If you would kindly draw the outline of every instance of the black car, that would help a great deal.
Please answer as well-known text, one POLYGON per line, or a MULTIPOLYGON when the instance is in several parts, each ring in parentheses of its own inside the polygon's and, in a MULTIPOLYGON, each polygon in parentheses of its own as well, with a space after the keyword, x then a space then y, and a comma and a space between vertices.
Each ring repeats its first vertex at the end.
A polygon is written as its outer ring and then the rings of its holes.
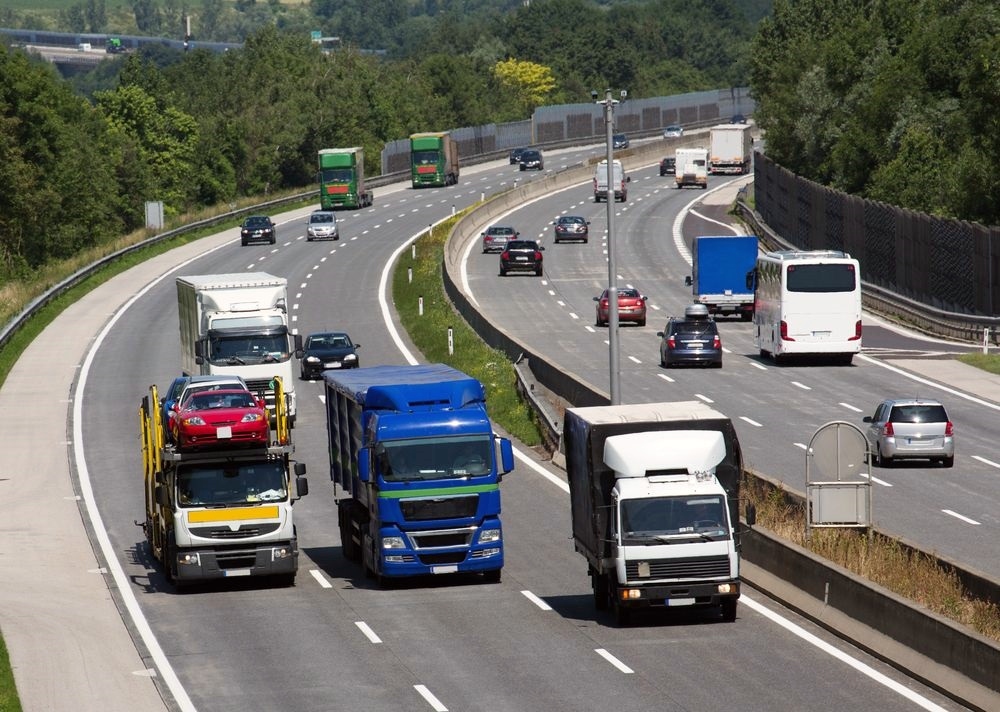
POLYGON ((664 330, 656 334, 661 338, 660 349, 660 366, 667 367, 682 364, 703 365, 722 368, 722 351, 720 335, 715 321, 709 317, 709 313, 706 305, 696 304, 686 308, 684 317, 670 317, 664 330))
POLYGON ((324 370, 357 368, 360 364, 356 351, 360 348, 360 344, 354 343, 346 332, 324 332, 309 335, 306 339, 301 360, 300 375, 302 379, 318 378, 324 370))
POLYGON ((504 276, 513 271, 531 271, 537 276, 543 276, 543 247, 533 240, 511 240, 500 255, 499 275, 504 276))
POLYGON ((662 176, 670 174, 671 175, 675 174, 676 162, 676 156, 667 156, 662 159, 659 165, 659 175, 662 176))
POLYGON ((276 233, 274 225, 269 216, 254 215, 246 218, 241 227, 241 243, 243 247, 253 242, 263 242, 271 244, 275 244, 276 240, 276 233))
POLYGON ((526 149, 521 152, 519 163, 519 171, 532 170, 544 170, 544 162, 542 152, 536 149, 526 149))
POLYGON ((615 134, 612 139, 613 143, 613 149, 624 149, 630 147, 630 142, 628 136, 625 134, 615 134))
POLYGON ((509 153, 509 162, 511 165, 518 164, 520 161, 522 153, 527 150, 525 147, 513 148, 509 153))
POLYGON ((748 119, 742 114, 737 114, 732 115, 730 123, 735 124, 746 124, 748 119))
POLYGON ((576 241, 588 242, 589 234, 589 221, 580 216, 567 215, 558 217, 554 222, 554 242, 558 243, 569 240, 576 241))

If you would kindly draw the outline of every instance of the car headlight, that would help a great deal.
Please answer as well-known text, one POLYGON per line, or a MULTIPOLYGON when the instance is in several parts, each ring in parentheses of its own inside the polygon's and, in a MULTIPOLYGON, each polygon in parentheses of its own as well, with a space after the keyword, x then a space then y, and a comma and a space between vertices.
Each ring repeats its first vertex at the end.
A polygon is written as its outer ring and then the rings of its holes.
POLYGON ((318 357, 310 355, 311 356, 306 356, 304 360, 308 363, 318 363, 321 361, 318 357))
POLYGON ((246 413, 242 418, 241 422, 247 423, 248 422, 255 422, 264 419, 260 413, 246 413))
POLYGON ((400 536, 387 536, 382 538, 382 548, 386 550, 397 549, 405 549, 405 544, 403 538, 400 536))
POLYGON ((199 416, 191 416, 184 419, 183 422, 185 425, 202 426, 206 425, 206 422, 199 416))
POLYGON ((356 361, 357 359, 357 355, 352 353, 345 356, 343 359, 345 362, 350 361, 356 361))

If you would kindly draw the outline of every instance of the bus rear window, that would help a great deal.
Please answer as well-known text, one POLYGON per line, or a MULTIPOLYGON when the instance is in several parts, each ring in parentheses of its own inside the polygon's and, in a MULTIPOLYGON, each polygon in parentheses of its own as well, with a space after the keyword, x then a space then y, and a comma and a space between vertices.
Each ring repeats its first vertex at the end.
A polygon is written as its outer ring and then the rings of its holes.
POLYGON ((791 292, 822 293, 853 292, 856 288, 856 275, 853 263, 836 263, 834 264, 817 264, 789 265, 787 269, 787 290, 791 292))

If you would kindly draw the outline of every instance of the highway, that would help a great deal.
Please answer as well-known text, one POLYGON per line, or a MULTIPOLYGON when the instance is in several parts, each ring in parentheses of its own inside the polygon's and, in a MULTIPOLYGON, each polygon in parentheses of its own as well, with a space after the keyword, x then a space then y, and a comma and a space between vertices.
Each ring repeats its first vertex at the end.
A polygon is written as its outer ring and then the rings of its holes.
MULTIPOLYGON (((762 594, 749 590, 732 625, 698 613, 669 618, 651 617, 624 629, 594 610, 585 562, 572 548, 564 476, 527 450, 503 484, 506 563, 501 584, 444 579, 379 589, 340 554, 318 383, 300 382, 296 456, 308 465, 312 492, 295 505, 302 557, 296 587, 280 589, 249 578, 176 593, 146 554, 142 530, 133 523, 144 516, 136 409, 150 382, 165 386, 179 369, 174 278, 177 274, 265 271, 288 278, 293 324, 300 333, 343 328, 360 344, 361 365, 406 362, 383 318, 378 290, 392 255, 423 228, 525 176, 504 161, 465 170, 455 188, 414 191, 403 185, 377 190, 373 208, 341 214, 341 241, 306 243, 303 210, 278 216, 278 245, 240 248, 236 229, 215 249, 168 273, 111 315, 80 375, 77 402, 83 459, 78 470, 90 483, 116 559, 130 585, 123 597, 134 597, 176 682, 161 668, 157 683, 173 709, 194 710, 562 710, 635 709, 864 710, 957 709, 961 707, 791 613, 762 594)), ((683 301, 683 267, 675 246, 674 219, 694 191, 670 192, 652 169, 634 173, 629 202, 621 209, 619 259, 625 281, 649 293, 656 310, 645 329, 623 329, 625 399, 707 398, 736 421, 749 466, 795 481, 811 426, 838 417, 858 418, 897 376, 862 358, 853 368, 776 369, 750 356, 741 325, 726 324, 727 360, 721 372, 657 373, 655 330, 683 301)), ((496 278, 496 256, 471 255, 470 284, 481 305, 568 368, 600 385, 607 382, 605 333, 592 327, 593 296, 606 272, 599 238, 586 245, 550 245, 546 252, 546 277, 496 278)), ((972 505, 956 493, 981 490, 985 509, 987 471, 970 454, 989 451, 989 442, 967 422, 980 406, 948 403, 961 427, 961 454, 953 471, 901 468, 877 496, 877 515, 895 528, 912 519, 907 507, 926 512, 937 498, 959 507, 972 505), (963 487, 948 486, 961 474, 963 487)), ((525 236, 546 233, 556 213, 587 209, 593 238, 599 237, 602 206, 588 204, 586 186, 523 207, 513 219, 525 236)), ((997 556, 951 531, 958 523, 927 521, 926 538, 989 568, 997 556)), ((546 155, 548 171, 581 159, 579 150, 546 155)))

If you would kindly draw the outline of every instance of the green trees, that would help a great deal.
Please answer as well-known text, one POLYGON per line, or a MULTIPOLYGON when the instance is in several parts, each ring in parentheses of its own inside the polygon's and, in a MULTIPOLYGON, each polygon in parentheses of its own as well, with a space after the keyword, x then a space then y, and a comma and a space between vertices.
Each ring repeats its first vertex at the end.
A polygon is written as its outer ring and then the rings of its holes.
POLYGON ((767 132, 768 155, 792 171, 842 190, 929 213, 993 224, 1000 222, 1000 185, 994 165, 1000 154, 1000 125, 996 109, 1000 102, 1000 14, 992 0, 776 0, 773 17, 763 20, 753 43, 750 64, 751 86, 758 104, 755 119, 767 132))

